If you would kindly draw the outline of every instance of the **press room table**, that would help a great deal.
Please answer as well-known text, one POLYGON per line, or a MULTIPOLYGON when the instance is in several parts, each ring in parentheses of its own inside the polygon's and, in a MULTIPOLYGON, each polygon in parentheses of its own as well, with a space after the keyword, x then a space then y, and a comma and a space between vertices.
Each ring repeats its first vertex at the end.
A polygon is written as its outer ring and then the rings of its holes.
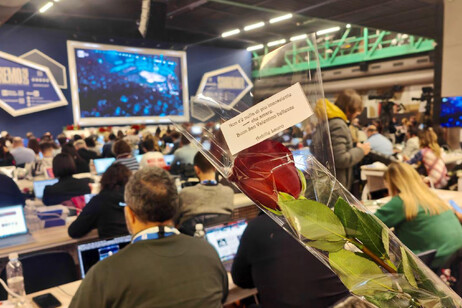
POLYGON ((22 254, 64 246, 70 245, 74 245, 79 243, 89 241, 98 238, 97 230, 92 230, 90 233, 83 237, 78 239, 73 239, 68 235, 67 231, 68 225, 43 229, 33 232, 32 236, 35 240, 34 242, 23 244, 5 247, 0 249, 0 259, 8 257, 9 253, 16 252, 21 255, 22 254))
MULTIPOLYGON (((460 191, 452 191, 446 190, 434 189, 433 191, 443 200, 449 202, 447 201, 451 200, 455 201, 458 205, 462 205, 462 192, 460 191)), ((366 207, 367 209, 373 213, 375 213, 378 209, 378 208, 391 200, 391 196, 388 196, 383 198, 375 200, 371 200, 363 201, 363 203, 366 207)))
MULTIPOLYGON (((32 302, 32 298, 41 294, 50 293, 54 295, 63 305, 59 307, 65 308, 68 307, 71 301, 73 296, 77 290, 80 285, 81 280, 76 281, 56 287, 44 290, 27 295, 27 296, 32 302)), ((257 289, 244 289, 240 288, 233 283, 232 279, 230 274, 228 272, 229 288, 229 292, 228 296, 224 305, 228 305, 237 301, 257 294, 257 289)), ((32 307, 38 307, 34 302, 32 307)))

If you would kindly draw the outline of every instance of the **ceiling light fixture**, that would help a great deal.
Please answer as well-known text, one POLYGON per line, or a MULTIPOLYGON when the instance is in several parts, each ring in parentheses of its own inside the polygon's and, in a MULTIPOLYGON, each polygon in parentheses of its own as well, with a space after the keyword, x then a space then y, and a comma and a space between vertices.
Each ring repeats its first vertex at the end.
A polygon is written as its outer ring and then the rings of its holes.
POLYGON ((53 2, 49 2, 47 3, 41 8, 39 10, 40 13, 44 13, 45 12, 55 4, 53 2))
POLYGON ((293 42, 294 41, 302 40, 307 38, 307 34, 301 34, 303 35, 299 35, 291 37, 290 40, 291 41, 293 42))
POLYGON ((269 21, 271 24, 279 22, 285 20, 290 19, 294 16, 290 13, 285 15, 284 15, 270 19, 269 21))
POLYGON ((262 21, 251 25, 249 25, 244 27, 244 31, 248 31, 263 27, 266 24, 262 21))
POLYGON ((235 30, 231 30, 223 33, 220 35, 224 38, 225 37, 227 37, 238 34, 240 33, 240 29, 233 29, 235 30))
POLYGON ((346 27, 347 28, 351 28, 351 24, 347 24, 346 27))
POLYGON ((340 30, 340 27, 338 26, 336 27, 330 28, 321 30, 316 32, 316 33, 318 36, 330 33, 335 32, 340 30))
POLYGON ((286 43, 286 40, 285 39, 281 39, 279 40, 270 42, 266 45, 269 47, 274 47, 272 46, 280 45, 286 43))
POLYGON ((258 50, 264 48, 264 45, 262 44, 257 45, 251 46, 247 48, 247 51, 253 51, 258 50))

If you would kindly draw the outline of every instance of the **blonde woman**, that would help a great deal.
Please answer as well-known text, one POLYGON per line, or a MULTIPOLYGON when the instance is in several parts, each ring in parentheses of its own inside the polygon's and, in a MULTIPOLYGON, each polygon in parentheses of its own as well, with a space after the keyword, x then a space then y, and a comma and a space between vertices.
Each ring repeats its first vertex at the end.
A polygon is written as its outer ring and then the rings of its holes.
POLYGON ((437 136, 431 127, 427 129, 419 132, 418 136, 419 138, 420 149, 415 156, 406 162, 410 164, 422 163, 425 168, 427 176, 431 181, 435 188, 441 188, 447 185, 448 180, 447 175, 447 169, 445 164, 441 157, 442 151, 437 142, 437 136))
POLYGON ((395 227, 395 233, 402 242, 416 254, 430 250, 437 249, 436 257, 431 266, 437 268, 447 261, 452 254, 462 247, 462 227, 449 205, 437 197, 437 195, 426 186, 419 175, 412 166, 404 163, 391 163, 384 175, 385 183, 393 199, 383 206, 376 212, 376 216, 380 219, 389 227, 395 227))

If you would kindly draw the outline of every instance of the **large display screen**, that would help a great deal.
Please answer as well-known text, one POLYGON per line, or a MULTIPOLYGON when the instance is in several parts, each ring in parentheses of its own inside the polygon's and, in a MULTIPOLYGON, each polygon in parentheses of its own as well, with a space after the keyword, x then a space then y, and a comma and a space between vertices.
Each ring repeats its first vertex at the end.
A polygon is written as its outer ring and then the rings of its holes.
POLYGON ((462 96, 455 97, 448 97, 442 98, 441 110, 440 117, 440 122, 441 126, 448 127, 462 127, 462 96))
POLYGON ((68 51, 74 118, 75 124, 86 125, 101 125, 169 122, 168 118, 180 122, 189 120, 189 111, 186 62, 186 54, 182 51, 175 51, 139 48, 68 41, 68 51))

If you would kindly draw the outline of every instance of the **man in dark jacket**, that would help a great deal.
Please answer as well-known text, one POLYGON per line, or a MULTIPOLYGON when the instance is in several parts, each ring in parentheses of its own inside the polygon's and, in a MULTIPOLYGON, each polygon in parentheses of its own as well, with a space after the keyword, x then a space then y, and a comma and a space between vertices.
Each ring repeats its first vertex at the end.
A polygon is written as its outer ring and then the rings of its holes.
POLYGON ((348 292, 334 273, 325 266, 266 215, 262 214, 249 223, 241 239, 239 248, 232 267, 232 275, 234 283, 243 288, 257 288, 262 308, 323 308, 328 307, 348 295, 348 292))

